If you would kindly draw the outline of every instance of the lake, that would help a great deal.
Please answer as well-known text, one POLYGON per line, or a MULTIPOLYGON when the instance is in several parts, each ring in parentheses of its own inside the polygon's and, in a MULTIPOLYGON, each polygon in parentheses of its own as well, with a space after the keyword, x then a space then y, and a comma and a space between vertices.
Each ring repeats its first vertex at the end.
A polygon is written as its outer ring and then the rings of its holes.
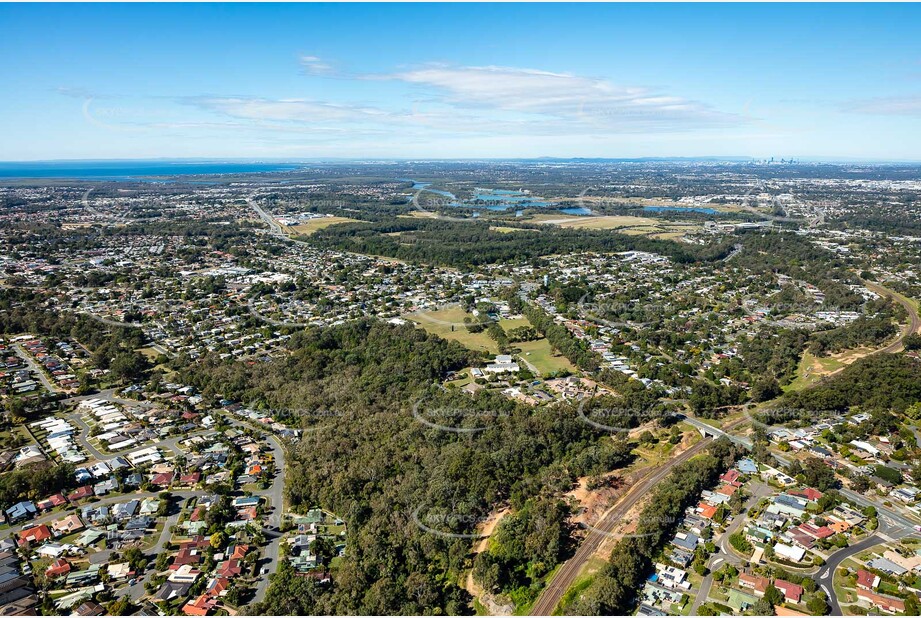
POLYGON ((559 212, 570 215, 576 215, 583 216, 592 214, 591 210, 585 207, 568 207, 566 208, 559 209, 559 212))
POLYGON ((715 214, 719 211, 711 208, 701 207, 683 207, 661 206, 645 206, 642 210, 654 212, 694 212, 706 214, 715 214))

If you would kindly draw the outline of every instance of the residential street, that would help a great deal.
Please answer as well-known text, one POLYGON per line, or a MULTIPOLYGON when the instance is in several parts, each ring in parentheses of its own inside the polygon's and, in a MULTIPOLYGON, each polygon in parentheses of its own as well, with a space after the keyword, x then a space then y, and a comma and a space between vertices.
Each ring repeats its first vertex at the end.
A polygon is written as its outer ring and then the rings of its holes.
POLYGON ((45 373, 43 368, 28 354, 22 349, 21 344, 16 344, 12 346, 16 353, 27 365, 32 372, 37 375, 38 378, 42 385, 51 393, 56 393, 60 391, 48 378, 45 373))
MULTIPOLYGON (((279 532, 281 517, 284 513, 284 473, 286 469, 285 448, 277 436, 255 424, 248 423, 226 415, 227 422, 239 428, 258 431, 263 435, 271 450, 275 465, 276 474, 270 487, 252 493, 267 500, 267 521, 263 528, 265 537, 268 542, 264 549, 259 569, 267 568, 270 574, 276 572, 280 558, 283 535, 279 532)), ((75 413, 66 416, 79 426, 81 431, 77 438, 82 448, 86 449, 90 456, 98 460, 105 460, 138 449, 134 447, 117 453, 104 454, 90 444, 88 438, 89 426, 75 413)), ((75 402, 94 398, 126 405, 150 407, 150 403, 115 397, 115 389, 109 389, 96 394, 70 398, 64 402, 75 402)), ((178 523, 179 513, 169 517, 157 543, 148 553, 154 557, 162 552, 171 535, 170 528, 178 523)), ((93 505, 109 505, 138 498, 155 497, 160 492, 138 492, 108 497, 97 501, 93 505)), ((175 437, 155 443, 161 448, 170 450, 175 456, 183 453, 177 444, 202 431, 175 437)), ((145 593, 143 585, 154 573, 152 568, 132 587, 122 591, 122 595, 130 592, 131 598, 138 598, 145 593)), ((253 601, 260 601, 264 598, 269 582, 268 575, 260 575, 253 601)), ((24 526, 14 527, 14 532, 33 525, 50 522, 59 518, 60 514, 51 514, 34 519, 24 526)), ((207 495, 205 491, 172 491, 173 495, 184 500, 196 496, 207 495)), ((105 562, 111 552, 105 551, 89 555, 92 563, 105 562)))
POLYGON ((717 552, 710 556, 708 563, 709 574, 704 577, 699 591, 690 610, 690 615, 695 615, 699 608, 707 599, 713 580, 712 572, 716 571, 725 563, 730 563, 737 566, 741 564, 742 560, 731 548, 728 537, 738 531, 747 518, 744 513, 757 504, 760 499, 771 495, 771 488, 764 483, 755 482, 753 493, 745 503, 743 512, 736 516, 721 536, 717 546, 717 552))

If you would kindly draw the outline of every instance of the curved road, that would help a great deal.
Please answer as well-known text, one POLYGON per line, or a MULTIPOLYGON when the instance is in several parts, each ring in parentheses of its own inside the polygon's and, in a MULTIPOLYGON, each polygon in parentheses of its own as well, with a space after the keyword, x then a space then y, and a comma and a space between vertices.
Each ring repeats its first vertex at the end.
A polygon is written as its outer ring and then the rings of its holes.
POLYGON ((834 570, 845 560, 850 557, 885 541, 886 540, 877 537, 875 532, 874 534, 860 542, 833 553, 829 558, 826 563, 819 571, 815 579, 822 590, 826 593, 831 610, 831 615, 844 616, 833 587, 834 570))
POLYGON ((888 296, 904 307, 909 316, 909 323, 893 343, 879 350, 874 353, 897 353, 904 349, 903 341, 909 335, 913 333, 917 333, 921 327, 921 319, 914 305, 904 296, 875 283, 863 280, 863 284, 870 290, 882 296, 888 296))
POLYGON ((722 534, 717 545, 717 551, 710 556, 707 565, 710 572, 703 578, 700 588, 689 613, 692 616, 696 615, 699 608, 708 598, 713 579, 713 572, 724 563, 730 563, 737 566, 744 562, 728 545, 728 541, 731 535, 735 533, 747 519, 747 512, 763 498, 771 494, 772 490, 768 485, 755 481, 752 494, 744 505, 743 509, 733 520, 722 534))
POLYGON ((21 344, 13 344, 14 351, 26 364, 32 373, 36 374, 40 382, 47 390, 51 394, 59 393, 60 389, 51 382, 45 372, 44 368, 39 365, 31 356, 22 349, 21 344))

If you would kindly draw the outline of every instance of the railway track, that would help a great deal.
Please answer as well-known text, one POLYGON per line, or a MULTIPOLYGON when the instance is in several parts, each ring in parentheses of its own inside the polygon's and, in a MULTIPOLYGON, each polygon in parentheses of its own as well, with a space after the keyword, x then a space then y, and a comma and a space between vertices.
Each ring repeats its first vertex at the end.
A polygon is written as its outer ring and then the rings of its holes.
POLYGON ((588 533, 571 559, 566 561, 532 607, 531 615, 550 616, 557 607, 563 595, 572 585, 585 564, 626 515, 651 489, 668 475, 674 467, 689 460, 712 442, 712 438, 707 437, 677 456, 671 459, 631 487, 588 533))

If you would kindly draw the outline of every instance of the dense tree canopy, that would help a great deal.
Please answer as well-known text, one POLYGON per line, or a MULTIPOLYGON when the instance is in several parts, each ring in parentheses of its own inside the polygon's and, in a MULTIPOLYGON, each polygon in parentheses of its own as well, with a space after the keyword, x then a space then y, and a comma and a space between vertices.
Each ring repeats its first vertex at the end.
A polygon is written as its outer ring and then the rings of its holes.
POLYGON ((605 472, 629 462, 631 445, 583 422, 574 406, 529 408, 497 394, 481 393, 476 398, 439 386, 445 372, 466 367, 478 356, 454 342, 448 342, 411 327, 397 327, 377 321, 361 321, 325 329, 305 330, 291 338, 289 357, 255 365, 207 358, 184 378, 204 391, 270 409, 287 423, 308 429, 289 457, 286 484, 289 498, 295 510, 320 505, 346 518, 350 533, 346 557, 328 593, 308 598, 314 613, 387 614, 466 613, 469 595, 456 585, 460 571, 469 567, 470 533, 498 505, 507 504, 516 513, 489 554, 504 572, 526 586, 554 565, 564 547, 563 509, 553 497, 569 489, 577 476, 605 472), (503 547, 521 542, 527 549, 515 559, 503 547))

